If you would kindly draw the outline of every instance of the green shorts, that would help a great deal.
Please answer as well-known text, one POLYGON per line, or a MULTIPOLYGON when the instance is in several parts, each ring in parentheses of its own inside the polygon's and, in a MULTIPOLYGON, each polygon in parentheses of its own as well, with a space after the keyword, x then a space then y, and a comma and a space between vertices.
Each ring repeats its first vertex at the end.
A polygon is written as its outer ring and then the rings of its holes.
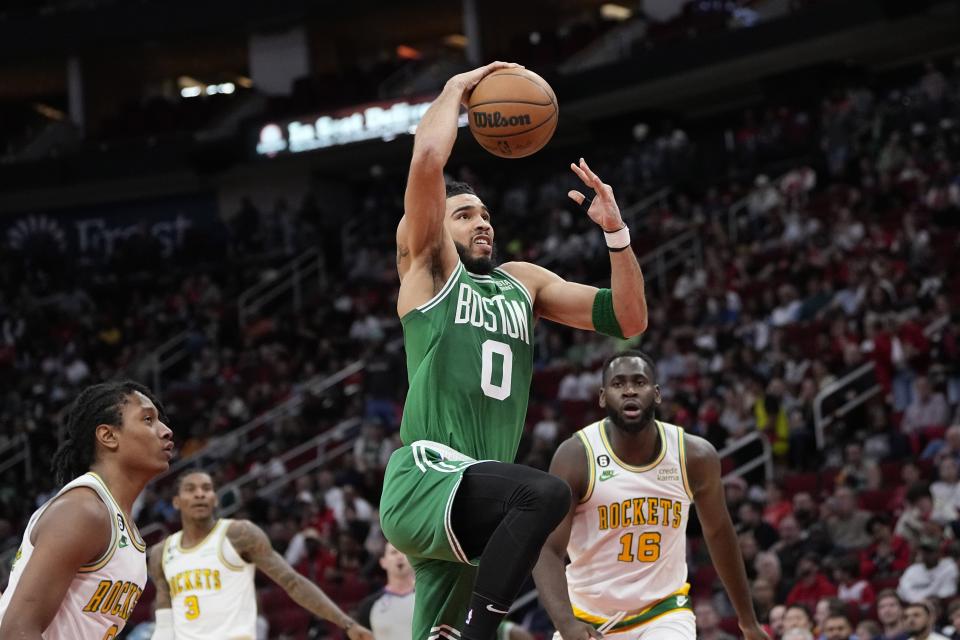
POLYGON ((427 441, 418 441, 394 451, 387 466, 380 506, 381 526, 386 539, 408 557, 416 573, 416 596, 412 640, 459 640, 475 581, 477 561, 466 556, 453 531, 451 521, 453 501, 464 471, 470 466, 479 462, 441 444, 427 441))
POLYGON ((416 441, 412 445, 401 447, 392 454, 386 469, 380 507, 381 524, 384 535, 396 548, 410 557, 473 564, 463 551, 452 529, 451 518, 453 501, 465 469, 478 462, 444 445, 428 441, 416 441))

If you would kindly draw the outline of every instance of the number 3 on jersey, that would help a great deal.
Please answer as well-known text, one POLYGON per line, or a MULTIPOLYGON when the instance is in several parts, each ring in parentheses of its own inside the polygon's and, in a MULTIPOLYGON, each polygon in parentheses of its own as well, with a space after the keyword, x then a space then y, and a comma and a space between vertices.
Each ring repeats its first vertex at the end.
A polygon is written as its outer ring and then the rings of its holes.
POLYGON ((485 395, 496 400, 504 400, 510 395, 511 391, 513 360, 513 354, 509 344, 489 339, 483 342, 482 347, 481 388, 485 395), (494 365, 495 355, 500 361, 500 370, 499 383, 494 383, 494 365))
POLYGON ((185 598, 184 602, 187 607, 185 614, 186 619, 191 620, 197 619, 200 615, 200 611, 198 597, 194 595, 185 598))

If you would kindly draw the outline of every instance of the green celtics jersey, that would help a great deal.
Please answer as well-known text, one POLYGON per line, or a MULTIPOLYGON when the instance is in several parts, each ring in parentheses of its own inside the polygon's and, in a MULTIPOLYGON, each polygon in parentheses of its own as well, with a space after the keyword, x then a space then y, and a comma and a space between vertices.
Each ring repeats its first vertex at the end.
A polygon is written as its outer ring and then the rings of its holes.
POLYGON ((401 427, 402 442, 408 445, 418 440, 428 440, 447 445, 472 458, 513 462, 525 420, 532 372, 534 319, 529 292, 519 281, 498 268, 489 275, 472 275, 459 263, 441 290, 429 301, 402 317, 406 349, 409 386, 401 427))

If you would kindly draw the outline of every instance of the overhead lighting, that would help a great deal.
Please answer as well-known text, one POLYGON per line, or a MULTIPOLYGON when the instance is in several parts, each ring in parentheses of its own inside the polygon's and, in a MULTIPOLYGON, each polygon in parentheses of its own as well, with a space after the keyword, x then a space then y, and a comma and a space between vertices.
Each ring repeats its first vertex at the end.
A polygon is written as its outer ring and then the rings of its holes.
POLYGON ((191 98, 199 96, 203 93, 203 87, 199 86, 191 86, 182 88, 180 93, 183 98, 191 98))
POLYGON ((246 89, 249 89, 253 87, 253 82, 250 78, 243 76, 238 76, 236 79, 236 84, 246 89))
POLYGON ((462 34, 451 34, 443 37, 443 42, 448 46, 456 48, 465 49, 468 44, 468 40, 466 36, 462 34))
POLYGON ((633 13, 631 9, 618 4, 606 3, 601 6, 600 12, 603 19, 615 21, 624 21, 630 18, 633 13))
POLYGON ((36 112, 52 120, 61 121, 65 119, 65 114, 63 111, 42 103, 38 103, 32 106, 36 112))
POLYGON ((190 76, 183 75, 178 77, 177 82, 179 87, 183 88, 186 87, 200 86, 202 83, 190 76))
POLYGON ((403 44, 397 46, 396 51, 397 56, 402 59, 412 60, 416 60, 422 57, 421 53, 416 49, 407 45, 401 45, 403 44))

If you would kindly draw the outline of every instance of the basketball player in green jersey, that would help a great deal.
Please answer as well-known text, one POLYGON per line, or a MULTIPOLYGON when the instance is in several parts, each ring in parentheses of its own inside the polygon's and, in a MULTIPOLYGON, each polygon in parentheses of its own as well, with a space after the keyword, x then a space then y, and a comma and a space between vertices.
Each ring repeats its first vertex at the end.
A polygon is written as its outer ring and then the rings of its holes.
POLYGON ((390 542, 408 556, 416 572, 417 591, 412 636, 414 640, 490 640, 537 559, 544 540, 569 511, 570 489, 561 479, 513 462, 524 423, 532 371, 534 323, 538 317, 619 337, 637 335, 646 328, 647 314, 642 275, 610 186, 603 183, 582 160, 570 168, 597 195, 591 200, 577 190, 568 193, 605 232, 611 260, 611 289, 599 289, 566 281, 549 271, 529 263, 513 262, 496 267, 493 260, 494 233, 489 210, 467 184, 445 185, 443 171, 455 141, 460 107, 483 77, 497 69, 518 66, 497 62, 451 78, 417 127, 405 198, 405 212, 397 230, 399 286, 398 311, 405 334, 409 387, 401 428, 402 447, 392 455, 386 473, 380 511, 383 531, 390 542))

